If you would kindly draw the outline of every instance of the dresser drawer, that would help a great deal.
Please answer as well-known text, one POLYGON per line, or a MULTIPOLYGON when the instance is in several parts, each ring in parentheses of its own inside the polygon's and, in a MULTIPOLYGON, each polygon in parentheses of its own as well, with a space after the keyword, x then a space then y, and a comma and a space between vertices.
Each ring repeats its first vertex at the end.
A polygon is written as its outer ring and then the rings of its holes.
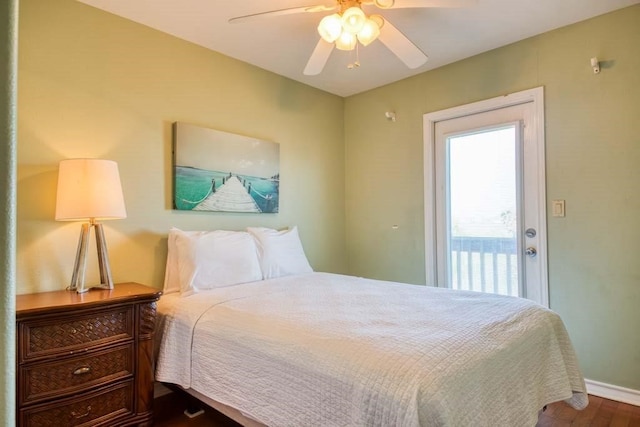
POLYGON ((73 399, 67 399, 21 411, 21 421, 20 425, 32 427, 57 427, 109 425, 113 425, 116 418, 128 415, 133 412, 133 384, 131 380, 99 392, 73 399))
POLYGON ((118 307, 114 309, 92 312, 81 315, 72 315, 52 320, 23 321, 19 323, 20 350, 21 362, 57 354, 72 354, 76 352, 84 351, 90 346, 122 340, 132 339, 134 334, 134 312, 131 305, 118 307))
POLYGON ((61 290, 16 296, 16 400, 15 417, 17 426, 61 426, 102 427, 149 426, 153 424, 153 346, 156 306, 161 291, 135 283, 122 283, 109 290, 95 290, 82 294, 61 290))
POLYGON ((134 343, 129 344, 81 356, 48 362, 41 362, 21 367, 19 375, 22 386, 19 404, 30 403, 53 396, 57 397, 79 392, 88 387, 132 376, 134 372, 134 343))

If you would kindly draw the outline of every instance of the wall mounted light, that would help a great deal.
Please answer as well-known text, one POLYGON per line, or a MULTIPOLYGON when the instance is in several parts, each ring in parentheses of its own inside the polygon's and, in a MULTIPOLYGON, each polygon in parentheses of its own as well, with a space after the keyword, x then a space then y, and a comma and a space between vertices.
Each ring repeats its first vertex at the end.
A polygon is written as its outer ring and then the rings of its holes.
POLYGON ((590 61, 592 69, 593 69, 593 73, 596 74, 600 73, 600 62, 599 62, 597 57, 593 57, 590 61))
POLYGON ((91 229, 95 230, 100 276, 100 284, 94 287, 101 289, 113 289, 113 282, 109 262, 106 243, 102 226, 97 220, 118 219, 126 218, 126 212, 117 163, 109 160, 93 159, 70 159, 59 162, 59 170, 55 219, 59 221, 73 221, 88 220, 82 225, 71 283, 68 289, 80 293, 86 292, 90 288, 85 288, 84 283, 88 245, 91 229))

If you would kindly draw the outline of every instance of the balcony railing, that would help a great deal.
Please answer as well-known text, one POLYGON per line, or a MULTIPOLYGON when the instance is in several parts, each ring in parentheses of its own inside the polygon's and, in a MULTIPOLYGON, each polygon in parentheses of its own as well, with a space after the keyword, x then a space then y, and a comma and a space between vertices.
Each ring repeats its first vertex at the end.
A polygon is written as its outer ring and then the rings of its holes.
POLYGON ((518 296, 519 292, 517 249, 517 242, 515 238, 473 237, 451 237, 450 244, 451 287, 455 289, 479 291, 507 295, 518 296))

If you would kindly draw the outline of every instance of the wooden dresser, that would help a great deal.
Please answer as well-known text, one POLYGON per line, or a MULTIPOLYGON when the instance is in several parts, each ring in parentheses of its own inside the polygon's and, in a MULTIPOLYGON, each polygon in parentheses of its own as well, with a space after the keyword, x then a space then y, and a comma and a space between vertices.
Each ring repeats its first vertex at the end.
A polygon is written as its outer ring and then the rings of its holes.
POLYGON ((83 294, 66 291, 21 295, 16 297, 17 371, 16 421, 18 426, 143 426, 153 424, 153 340, 157 302, 161 291, 135 283, 115 284, 114 290, 92 290, 83 294))

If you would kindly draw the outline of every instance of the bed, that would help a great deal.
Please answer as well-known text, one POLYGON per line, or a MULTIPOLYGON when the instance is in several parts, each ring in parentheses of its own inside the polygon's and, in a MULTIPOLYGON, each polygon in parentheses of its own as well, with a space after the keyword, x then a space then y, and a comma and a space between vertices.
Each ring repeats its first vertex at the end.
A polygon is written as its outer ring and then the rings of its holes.
MULTIPOLYGON (((544 405, 561 400, 580 410, 588 403, 584 381, 565 327, 556 313, 526 299, 388 282, 312 271, 307 264, 300 268, 281 267, 264 276, 265 266, 262 262, 269 245, 257 238, 258 268, 264 277, 247 282, 206 286, 215 275, 201 273, 202 258, 194 259, 211 242, 192 245, 189 257, 172 257, 172 235, 164 294, 158 305, 160 338, 156 366, 156 380, 177 385, 231 416, 246 425, 291 426, 534 426, 544 405), (181 291, 171 292, 170 270, 179 271, 181 291)), ((179 232, 173 252, 185 252, 179 232)), ((301 247, 294 241, 296 256, 284 257, 290 261, 300 255, 301 247)), ((223 266, 230 262, 219 259, 227 254, 215 254, 223 266)), ((287 245, 286 254, 291 255, 291 245, 287 245)))

